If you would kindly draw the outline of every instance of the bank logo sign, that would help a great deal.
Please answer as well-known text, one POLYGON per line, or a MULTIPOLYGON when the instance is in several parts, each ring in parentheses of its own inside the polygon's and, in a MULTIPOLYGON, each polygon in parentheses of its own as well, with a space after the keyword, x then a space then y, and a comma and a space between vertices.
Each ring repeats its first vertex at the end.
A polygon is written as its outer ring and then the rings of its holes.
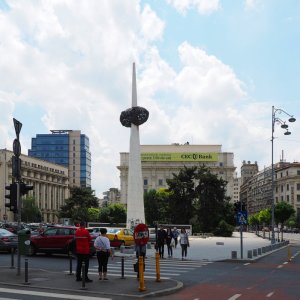
POLYGON ((147 153, 141 153, 141 160, 144 161, 166 161, 170 162, 172 161, 177 162, 175 161, 196 162, 214 162, 218 161, 218 153, 208 152, 209 153, 195 152, 186 153, 188 152, 179 153, 163 152, 164 153, 154 152, 149 152, 147 153))

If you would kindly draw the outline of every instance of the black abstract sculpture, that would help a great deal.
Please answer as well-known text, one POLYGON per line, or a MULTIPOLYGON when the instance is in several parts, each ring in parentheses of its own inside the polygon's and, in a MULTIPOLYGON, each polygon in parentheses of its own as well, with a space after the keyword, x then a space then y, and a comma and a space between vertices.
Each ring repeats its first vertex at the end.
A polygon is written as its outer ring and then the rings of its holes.
POLYGON ((149 116, 149 112, 145 108, 137 106, 133 107, 121 112, 120 119, 121 124, 126 127, 131 127, 131 124, 133 124, 137 126, 141 125, 147 121, 149 116))

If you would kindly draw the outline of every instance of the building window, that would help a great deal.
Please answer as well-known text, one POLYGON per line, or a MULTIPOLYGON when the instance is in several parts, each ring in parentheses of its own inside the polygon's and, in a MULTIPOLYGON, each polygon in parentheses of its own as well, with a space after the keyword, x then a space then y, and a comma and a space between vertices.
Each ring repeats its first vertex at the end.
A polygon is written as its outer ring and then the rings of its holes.
POLYGON ((163 179, 159 179, 158 181, 158 185, 161 186, 163 185, 163 179))
POLYGON ((300 170, 297 170, 297 175, 300 175, 300 170))
POLYGON ((286 172, 286 176, 288 176, 288 169, 286 172))
POLYGON ((75 177, 75 172, 73 172, 73 177, 75 177))
POLYGON ((148 179, 144 179, 144 184, 145 186, 148 185, 148 179))
POLYGON ((75 145, 75 140, 73 140, 73 145, 75 145))
POLYGON ((297 195, 297 202, 300 202, 300 195, 297 195))
POLYGON ((75 151, 75 146, 73 146, 73 151, 75 151))
POLYGON ((283 185, 281 185, 281 192, 283 192, 283 185))
POLYGON ((286 185, 286 190, 289 191, 289 184, 286 185))
POLYGON ((287 202, 289 202, 289 195, 287 195, 286 198, 287 202))
POLYGON ((297 183, 297 190, 300 190, 300 183, 297 183))

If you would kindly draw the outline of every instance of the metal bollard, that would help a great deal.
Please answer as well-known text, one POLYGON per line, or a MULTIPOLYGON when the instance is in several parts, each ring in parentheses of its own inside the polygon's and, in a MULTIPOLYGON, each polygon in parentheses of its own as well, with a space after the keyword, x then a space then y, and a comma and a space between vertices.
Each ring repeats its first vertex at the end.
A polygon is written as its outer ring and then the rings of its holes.
POLYGON ((124 274, 124 256, 122 256, 121 261, 121 279, 125 279, 124 274))
POLYGON ((73 275, 72 266, 72 255, 70 255, 69 258, 69 274, 67 275, 73 275))
POLYGON ((159 252, 157 252, 155 253, 156 265, 156 282, 160 282, 160 262, 159 264, 160 259, 159 252))
POLYGON ((291 252, 290 245, 288 245, 288 262, 291 262, 291 252))
POLYGON ((139 272, 139 291, 144 291, 146 290, 145 286, 144 277, 144 261, 143 256, 139 256, 138 262, 139 272))
POLYGON ((85 266, 86 268, 85 263, 84 261, 82 264, 82 285, 81 289, 85 290, 86 289, 85 284, 86 279, 85 274, 85 266))
POLYGON ((28 260, 26 257, 25 262, 25 280, 24 284, 30 284, 28 280, 28 260))
POLYGON ((15 249, 13 248, 11 248, 11 267, 9 268, 14 269, 15 268, 14 265, 14 259, 15 249))

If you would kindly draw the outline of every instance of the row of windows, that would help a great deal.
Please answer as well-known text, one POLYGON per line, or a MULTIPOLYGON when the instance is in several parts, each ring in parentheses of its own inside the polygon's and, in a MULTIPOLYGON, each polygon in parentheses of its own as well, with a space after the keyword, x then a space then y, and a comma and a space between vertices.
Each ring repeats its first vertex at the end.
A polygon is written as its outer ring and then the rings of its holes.
MULTIPOLYGON (((158 179, 158 184, 159 186, 163 186, 164 184, 164 183, 163 179, 158 179)), ((148 179, 144 179, 144 186, 147 186, 148 184, 148 179)))

